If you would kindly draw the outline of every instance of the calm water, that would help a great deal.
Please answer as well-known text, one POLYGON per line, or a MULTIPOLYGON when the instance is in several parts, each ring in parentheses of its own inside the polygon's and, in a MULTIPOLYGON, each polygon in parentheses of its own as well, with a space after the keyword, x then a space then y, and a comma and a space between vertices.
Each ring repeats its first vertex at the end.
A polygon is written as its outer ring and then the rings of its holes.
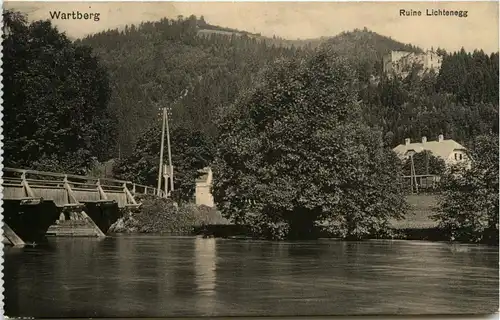
POLYGON ((51 239, 48 246, 22 249, 7 248, 5 253, 5 313, 9 316, 68 317, 96 317, 246 315, 381 314, 464 313, 492 313, 498 311, 498 248, 437 243, 394 241, 342 242, 329 240, 311 242, 287 243, 151 236, 121 236, 102 240, 69 238, 63 239, 51 239))

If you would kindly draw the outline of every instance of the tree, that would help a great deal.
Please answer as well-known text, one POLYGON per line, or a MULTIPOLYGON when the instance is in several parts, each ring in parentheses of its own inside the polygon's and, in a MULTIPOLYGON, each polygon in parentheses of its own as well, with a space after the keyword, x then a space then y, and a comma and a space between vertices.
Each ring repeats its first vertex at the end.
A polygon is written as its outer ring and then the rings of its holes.
POLYGON ((357 98, 355 74, 346 62, 325 46, 306 59, 298 60, 281 60, 268 69, 254 88, 241 95, 234 105, 221 111, 218 119, 219 141, 214 168, 214 179, 213 194, 218 207, 226 217, 237 223, 250 223, 261 235, 273 238, 305 238, 313 236, 318 226, 345 238, 362 238, 368 235, 387 231, 389 218, 401 218, 406 208, 404 198, 396 182, 401 173, 400 162, 392 151, 384 147, 381 133, 362 124, 357 98))
POLYGON ((5 25, 4 30, 4 128, 5 132, 4 147, 5 166, 23 167, 34 169, 63 171, 84 174, 95 160, 109 160, 109 145, 113 146, 115 141, 115 122, 107 107, 110 94, 107 71, 93 55, 89 47, 75 45, 47 21, 38 21, 28 24, 24 16, 7 10, 4 14, 5 25))
POLYGON ((450 171, 442 180, 443 193, 440 197, 440 206, 435 217, 439 222, 439 227, 445 230, 451 240, 465 241, 498 243, 499 183, 499 157, 498 153, 499 145, 498 134, 489 136, 480 136, 474 139, 470 149, 473 161, 471 169, 461 166, 452 167, 450 171))
MULTIPOLYGON (((193 197, 195 189, 195 181, 200 175, 198 171, 209 165, 213 157, 213 143, 202 132, 189 130, 180 126, 175 126, 171 131, 171 138, 172 160, 174 168, 174 186, 177 200, 186 201, 190 201, 193 197)), ((153 186, 157 185, 161 136, 161 123, 156 123, 146 130, 139 138, 133 153, 128 157, 120 161, 114 168, 114 175, 118 178, 134 182, 153 186)), ((167 150, 165 141, 164 161, 167 165, 167 150)), ((164 187, 163 180, 162 182, 162 188, 164 187)))

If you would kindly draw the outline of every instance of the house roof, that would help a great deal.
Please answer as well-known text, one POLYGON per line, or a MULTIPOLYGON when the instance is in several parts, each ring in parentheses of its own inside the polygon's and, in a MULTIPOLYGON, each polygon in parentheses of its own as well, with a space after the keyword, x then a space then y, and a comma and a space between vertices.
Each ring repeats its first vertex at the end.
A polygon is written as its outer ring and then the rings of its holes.
POLYGON ((407 151, 413 150, 417 153, 427 150, 431 152, 435 156, 437 156, 446 159, 455 150, 465 150, 465 147, 455 141, 451 139, 440 141, 430 141, 422 143, 422 142, 406 144, 400 144, 392 150, 401 155, 405 155, 407 151))

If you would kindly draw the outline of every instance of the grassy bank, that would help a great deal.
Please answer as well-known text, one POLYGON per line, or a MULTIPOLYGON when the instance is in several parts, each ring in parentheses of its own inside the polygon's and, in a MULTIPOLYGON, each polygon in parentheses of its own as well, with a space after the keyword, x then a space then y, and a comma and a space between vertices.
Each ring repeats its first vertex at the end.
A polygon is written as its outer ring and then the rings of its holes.
POLYGON ((438 206, 438 200, 436 195, 430 195, 421 194, 417 195, 409 195, 405 198, 410 206, 410 208, 404 220, 391 220, 392 228, 391 232, 387 235, 378 237, 382 238, 414 240, 444 241, 447 240, 443 231, 437 228, 438 222, 432 219, 431 216, 435 214, 435 210, 438 206))
POLYGON ((184 204, 178 205, 169 199, 162 199, 149 195, 137 195, 136 201, 143 204, 138 209, 132 210, 126 209, 123 213, 123 217, 111 226, 109 232, 114 233, 157 233, 180 234, 191 234, 197 228, 212 224, 223 225, 228 223, 217 210, 204 206, 197 206, 193 204, 184 204))
POLYGON ((418 195, 410 195, 405 198, 410 206, 410 210, 404 220, 394 220, 390 222, 395 230, 414 229, 421 229, 436 228, 439 223, 430 217, 437 212, 433 211, 438 207, 438 200, 436 195, 425 195, 422 194, 418 195))

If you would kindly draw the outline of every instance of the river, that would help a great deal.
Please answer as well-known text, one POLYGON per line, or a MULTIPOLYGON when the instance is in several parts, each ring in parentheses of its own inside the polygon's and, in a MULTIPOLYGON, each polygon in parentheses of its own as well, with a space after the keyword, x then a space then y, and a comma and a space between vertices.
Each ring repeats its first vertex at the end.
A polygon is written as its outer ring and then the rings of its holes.
POLYGON ((4 276, 5 286, 5 315, 12 316, 59 317, 125 317, 298 315, 494 313, 498 310, 498 248, 472 245, 457 245, 412 241, 381 241, 347 242, 324 240, 301 242, 271 242, 140 235, 111 237, 101 240, 85 238, 51 238, 46 245, 21 249, 5 248, 4 276))

